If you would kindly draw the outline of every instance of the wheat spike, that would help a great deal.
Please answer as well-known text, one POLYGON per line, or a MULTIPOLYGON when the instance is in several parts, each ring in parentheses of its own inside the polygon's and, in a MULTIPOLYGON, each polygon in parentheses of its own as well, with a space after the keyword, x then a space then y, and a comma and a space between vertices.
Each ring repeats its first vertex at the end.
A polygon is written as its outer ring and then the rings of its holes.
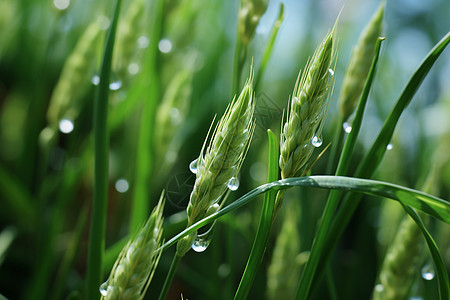
POLYGON ((144 225, 133 239, 128 242, 121 252, 111 272, 109 279, 100 287, 101 299, 109 300, 112 299, 143 299, 143 298, 151 280, 161 253, 154 252, 161 245, 162 229, 162 224, 163 220, 162 215, 164 207, 164 194, 162 194, 157 206, 153 210, 150 216, 144 225))

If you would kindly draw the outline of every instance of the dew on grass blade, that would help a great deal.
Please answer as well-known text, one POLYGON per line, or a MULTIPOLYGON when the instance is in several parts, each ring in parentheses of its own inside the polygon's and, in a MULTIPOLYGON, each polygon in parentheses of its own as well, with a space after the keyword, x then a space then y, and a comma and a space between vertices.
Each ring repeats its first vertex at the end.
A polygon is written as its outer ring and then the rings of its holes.
POLYGON ((59 130, 63 133, 67 134, 73 131, 74 127, 73 121, 64 118, 59 121, 59 130))
POLYGON ((127 70, 130 75, 135 75, 139 72, 140 68, 138 64, 136 63, 130 63, 128 66, 127 70))
POLYGON ((122 82, 119 80, 115 80, 117 81, 110 82, 109 87, 110 90, 114 91, 119 90, 122 86, 122 82))
POLYGON ((388 150, 392 150, 394 147, 395 146, 391 143, 389 143, 386 148, 388 150))
POLYGON ((70 0, 54 0, 53 3, 56 9, 61 10, 65 10, 69 7, 70 3, 70 0))
POLYGON ((346 133, 350 133, 352 129, 351 125, 347 122, 344 122, 343 124, 343 128, 346 133))
POLYGON ((422 278, 426 280, 430 280, 434 279, 435 275, 434 267, 430 264, 427 264, 422 268, 421 273, 422 278))
POLYGON ((191 248, 195 251, 197 252, 201 252, 205 251, 210 244, 212 239, 213 233, 213 228, 212 226, 209 230, 202 234, 197 235, 193 243, 191 248))
POLYGON ((99 85, 100 81, 100 77, 98 75, 94 75, 91 79, 91 83, 96 86, 99 85))
POLYGON ((330 68, 329 67, 328 71, 331 76, 335 75, 334 74, 334 71, 330 68))
POLYGON ((172 49, 172 44, 170 40, 166 39, 162 39, 158 44, 158 49, 163 53, 169 53, 172 49))
POLYGON ((194 160, 189 164, 189 167, 190 171, 194 174, 196 174, 198 169, 198 158, 194 160))
POLYGON ((227 187, 232 191, 236 191, 239 187, 239 179, 238 181, 237 177, 232 177, 227 183, 227 187))
POLYGON ((148 47, 150 42, 148 37, 144 35, 143 35, 139 37, 137 41, 139 49, 140 48, 146 48, 148 47))
POLYGON ((314 135, 311 141, 311 142, 314 147, 320 147, 322 144, 323 143, 321 138, 316 135, 314 135))
POLYGON ((129 188, 129 184, 127 180, 123 178, 119 178, 115 183, 115 188, 119 193, 123 193, 127 192, 129 188))
POLYGON ((99 288, 99 290, 102 296, 107 296, 108 290, 109 278, 108 280, 101 284, 99 288))

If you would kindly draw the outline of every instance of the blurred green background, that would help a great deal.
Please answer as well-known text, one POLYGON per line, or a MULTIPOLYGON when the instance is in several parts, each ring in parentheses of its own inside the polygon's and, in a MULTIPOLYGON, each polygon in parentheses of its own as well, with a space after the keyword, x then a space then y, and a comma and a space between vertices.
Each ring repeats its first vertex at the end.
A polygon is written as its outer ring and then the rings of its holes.
MULTIPOLYGON (((88 223, 86 219, 92 198, 93 169, 92 114, 96 79, 113 4, 109 1, 79 0, 1 0, 0 5, 0 294, 10 299, 62 298, 74 291, 81 291, 86 270, 88 223)), ((162 40, 149 40, 151 1, 124 0, 113 64, 109 117, 110 139, 110 180, 106 247, 113 245, 127 234, 128 230, 136 166, 147 162, 136 161, 140 127, 148 121, 141 119, 142 103, 148 99, 148 80, 147 57, 149 44, 158 42, 158 100, 152 148, 148 149, 150 160, 149 203, 152 208, 164 188, 167 194, 165 238, 169 238, 183 228, 182 216, 194 178, 188 169, 189 163, 198 156, 214 115, 221 116, 232 97, 231 89, 238 6, 238 1, 166 1, 164 6, 162 40)), ((331 141, 337 121, 337 104, 343 75, 353 47, 361 31, 377 8, 379 1, 302 1, 286 0, 284 18, 266 72, 256 90, 256 128, 254 138, 241 173, 240 188, 230 196, 229 202, 265 181, 266 173, 266 128, 279 134, 282 115, 300 70, 342 10, 337 31, 337 62, 335 72, 335 85, 323 134, 324 146, 331 141)), ((399 0, 386 3, 382 51, 377 74, 371 93, 354 162, 372 143, 384 119, 411 76, 427 53, 450 30, 450 2, 446 0, 399 0)), ((450 53, 447 49, 436 63, 399 123, 391 146, 375 178, 411 187, 420 187, 432 164, 439 160, 439 181, 435 195, 449 200, 450 182, 449 153, 450 135, 450 53)), ((257 225, 261 204, 256 202, 220 222, 211 247, 203 254, 189 253, 180 267, 172 297, 179 298, 180 291, 190 299, 218 296, 228 300, 234 293, 235 285, 242 271, 240 266, 232 273, 223 261, 228 257, 237 267, 246 262, 257 225), (210 257, 206 264, 201 255, 210 257)), ((386 229, 396 225, 402 212, 394 205, 387 210, 377 202, 367 202, 352 223, 338 251, 345 258, 335 264, 335 274, 352 274, 336 278, 343 299, 363 299, 369 296, 386 241, 379 237, 386 229), (361 271, 368 276, 359 279, 361 271)), ((256 72, 282 1, 271 1, 250 43, 242 79, 246 79, 252 57, 256 72)), ((149 292, 149 300, 160 289, 171 258, 163 256, 149 292)), ((319 216, 324 203, 324 191, 306 190, 313 218, 319 216)), ((266 282, 262 270, 251 294, 252 299, 264 297, 266 282)), ((301 250, 309 249, 314 230, 302 227, 301 250)), ((326 154, 312 169, 312 174, 325 174, 326 154)), ((449 238, 441 240, 445 262, 450 263, 449 238)), ((272 250, 268 249, 266 265, 272 250)))

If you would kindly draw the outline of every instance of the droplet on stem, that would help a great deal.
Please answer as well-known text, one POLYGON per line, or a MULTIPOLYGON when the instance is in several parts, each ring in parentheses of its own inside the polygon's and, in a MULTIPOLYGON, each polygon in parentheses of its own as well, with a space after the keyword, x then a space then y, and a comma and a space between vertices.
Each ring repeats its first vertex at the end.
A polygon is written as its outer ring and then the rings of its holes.
POLYGON ((434 279, 435 275, 434 267, 430 264, 427 264, 422 268, 421 272, 422 278, 426 280, 430 280, 434 279))
POLYGON ((197 235, 192 245, 192 249, 197 252, 201 252, 205 251, 210 244, 212 239, 213 233, 213 226, 207 230, 205 233, 197 235))
POLYGON ((101 284, 99 288, 99 290, 102 296, 107 296, 107 293, 109 280, 107 280, 107 281, 101 284))
POLYGON ((231 191, 236 191, 239 187, 239 179, 238 181, 237 177, 233 177, 228 181, 227 186, 231 191))
POLYGON ((391 143, 389 143, 386 148, 388 150, 392 150, 394 147, 395 146, 391 143))
POLYGON ((312 145, 315 147, 319 147, 321 146, 323 142, 322 142, 321 138, 316 135, 314 135, 311 141, 312 145))
POLYGON ((198 158, 194 160, 189 164, 189 167, 190 171, 194 174, 196 174, 198 170, 198 158))
POLYGON ((343 124, 343 128, 346 133, 350 133, 352 129, 352 127, 348 122, 344 122, 343 124))

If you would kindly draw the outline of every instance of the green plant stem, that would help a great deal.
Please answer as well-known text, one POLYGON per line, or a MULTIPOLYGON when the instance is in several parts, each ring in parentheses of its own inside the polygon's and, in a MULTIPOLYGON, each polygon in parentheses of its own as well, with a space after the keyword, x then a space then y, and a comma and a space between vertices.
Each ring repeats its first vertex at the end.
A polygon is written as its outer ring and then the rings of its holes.
POLYGON ((130 221, 130 234, 137 232, 146 219, 150 211, 151 204, 149 200, 150 188, 150 178, 153 164, 152 159, 153 150, 151 145, 154 138, 154 128, 156 108, 159 100, 159 93, 158 54, 158 42, 161 36, 164 5, 164 0, 157 0, 154 4, 152 15, 153 24, 149 39, 152 41, 149 46, 148 61, 147 65, 149 78, 147 80, 149 84, 149 97, 143 97, 141 121, 140 124, 136 160, 135 186, 130 221))
POLYGON ((279 29, 284 19, 284 4, 280 2, 280 8, 279 15, 272 28, 271 34, 268 42, 263 54, 259 69, 255 77, 254 90, 255 88, 255 92, 259 86, 260 81, 263 76, 265 72, 266 67, 272 53, 273 47, 275 43, 275 40, 278 34, 279 29))
MULTIPOLYGON (((235 300, 242 299, 247 299, 251 287, 257 272, 259 266, 263 258, 265 251, 273 219, 274 206, 277 193, 273 189, 265 194, 262 212, 257 232, 251 251, 250 255, 238 288, 234 298, 235 300)), ((269 146, 268 182, 277 181, 279 169, 278 166, 278 156, 279 158, 278 142, 275 136, 271 130, 268 130, 269 146)))
POLYGON ((103 277, 102 268, 102 264, 105 245, 106 215, 108 195, 108 175, 109 153, 109 136, 107 122, 108 103, 109 93, 109 82, 111 75, 111 67, 115 36, 121 4, 121 0, 117 0, 115 7, 113 20, 107 37, 101 69, 99 85, 94 103, 94 154, 95 158, 94 175, 94 192, 91 221, 88 251, 87 282, 86 299, 98 299, 99 295, 99 287, 103 277))
MULTIPOLYGON (((318 231, 312 245, 310 256, 304 270, 301 275, 299 287, 297 294, 296 299, 307 299, 315 272, 319 263, 320 258, 335 212, 339 204, 340 198, 342 191, 332 190, 329 195, 322 217, 322 222, 320 223, 318 231)), ((371 85, 375 74, 376 66, 378 61, 381 44, 382 39, 378 39, 376 46, 375 55, 360 99, 353 124, 352 130, 349 135, 344 147, 336 172, 338 176, 344 175, 347 171, 356 141, 361 125, 364 111, 371 85)))
POLYGON ((232 94, 233 95, 237 95, 239 92, 240 79, 241 77, 243 66, 244 61, 245 63, 246 52, 246 48, 242 46, 242 44, 239 38, 236 38, 236 43, 234 57, 233 77, 232 94))
POLYGON ((179 264, 182 258, 182 256, 180 256, 175 253, 174 257, 171 264, 169 271, 167 275, 163 286, 160 292, 160 294, 158 300, 162 300, 166 299, 168 293, 174 277, 179 264))
POLYGON ((343 122, 341 117, 339 117, 336 125, 333 142, 331 146, 330 156, 327 163, 327 167, 326 174, 331 174, 335 173, 335 169, 339 158, 339 154, 341 153, 343 143, 345 134, 345 132, 342 126, 343 122))

